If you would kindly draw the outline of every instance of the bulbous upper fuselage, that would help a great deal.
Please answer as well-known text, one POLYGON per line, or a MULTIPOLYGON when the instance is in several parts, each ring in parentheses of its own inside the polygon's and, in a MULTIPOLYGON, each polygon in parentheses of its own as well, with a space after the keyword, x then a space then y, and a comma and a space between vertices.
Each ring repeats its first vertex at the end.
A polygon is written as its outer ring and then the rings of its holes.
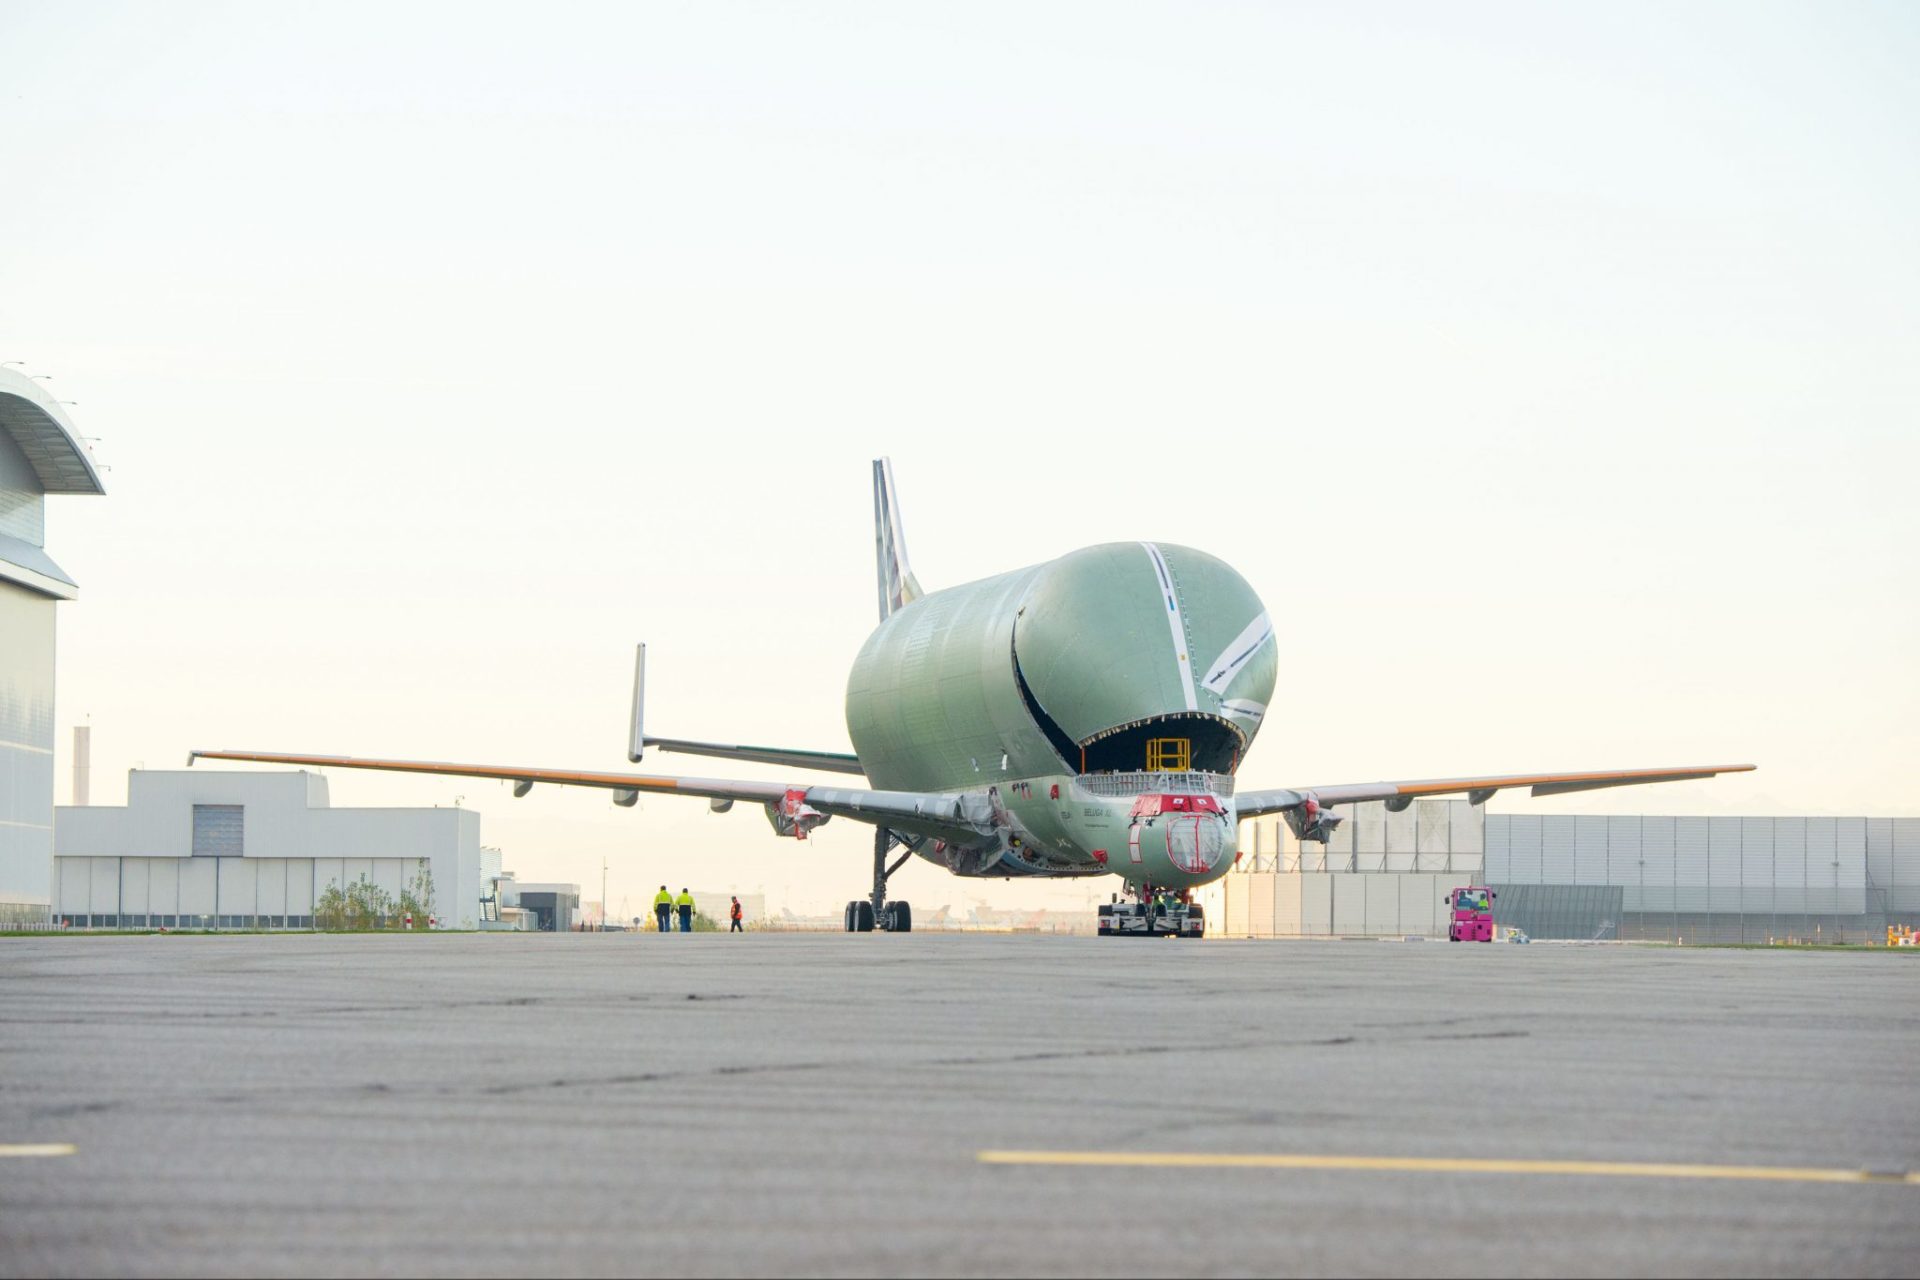
POLYGON ((847 696, 848 733, 873 786, 887 789, 982 793, 1005 822, 1006 844, 998 850, 940 850, 949 866, 964 872, 968 853, 981 854, 975 874, 1089 874, 1106 870, 1158 884, 1201 883, 1225 872, 1234 846, 1231 777, 1259 729, 1275 682, 1276 658, 1270 621, 1253 589, 1225 562, 1186 547, 1147 543, 1113 543, 1086 548, 1047 563, 927 595, 890 616, 869 637, 852 669, 847 696), (1140 795, 1211 795, 1209 804, 1140 815, 1140 795))

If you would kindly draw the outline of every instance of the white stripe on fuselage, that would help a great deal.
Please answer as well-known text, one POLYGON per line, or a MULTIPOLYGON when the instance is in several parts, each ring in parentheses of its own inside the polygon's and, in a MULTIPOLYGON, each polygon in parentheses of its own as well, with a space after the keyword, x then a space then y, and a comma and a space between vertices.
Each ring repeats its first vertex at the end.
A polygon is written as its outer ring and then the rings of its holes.
POLYGON ((1168 565, 1156 544, 1142 542, 1154 566, 1163 606, 1166 612, 1187 709, 1197 711, 1197 699, 1188 649, 1184 619, 1168 565))
POLYGON ((1266 710, 1266 704, 1243 699, 1234 699, 1221 702, 1222 710, 1230 715, 1257 722, 1263 718, 1266 710))
POLYGON ((1268 613, 1262 612, 1230 643, 1211 666, 1202 686, 1219 696, 1224 696, 1225 690, 1246 663, 1274 634, 1268 613))

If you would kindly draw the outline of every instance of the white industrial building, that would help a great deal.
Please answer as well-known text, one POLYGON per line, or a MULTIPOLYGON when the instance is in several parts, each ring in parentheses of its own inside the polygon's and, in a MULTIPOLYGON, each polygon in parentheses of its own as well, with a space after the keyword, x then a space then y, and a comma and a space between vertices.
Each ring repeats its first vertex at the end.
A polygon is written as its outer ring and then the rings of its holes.
POLYGON ((1771 817, 1605 816, 1503 814, 1486 817, 1486 882, 1502 891, 1495 913, 1542 937, 1737 943, 1761 943, 1780 939, 1858 943, 1882 940, 1888 924, 1920 924, 1920 818, 1808 816, 1771 817))
POLYGON ((75 928, 312 928, 316 902, 331 884, 345 889, 363 879, 395 898, 425 870, 431 875, 434 913, 441 927, 476 928, 482 894, 479 814, 463 808, 332 808, 325 778, 311 772, 130 771, 127 806, 64 806, 56 809, 53 837, 54 918, 75 928))
POLYGON ((1201 894, 1212 935, 1226 937, 1313 936, 1446 936, 1446 919, 1440 903, 1450 888, 1484 882, 1484 809, 1463 799, 1420 799, 1398 812, 1389 812, 1381 801, 1336 807, 1345 818, 1327 845, 1298 841, 1279 819, 1252 820, 1242 825, 1242 854, 1234 871, 1201 894))
POLYGON ((1495 919, 1537 938, 1687 942, 1879 941, 1889 924, 1920 925, 1920 818, 1632 816, 1492 814, 1464 799, 1427 799, 1390 813, 1382 802, 1336 807, 1346 818, 1327 846, 1299 842, 1277 818, 1242 824, 1243 853, 1237 868, 1202 897, 1217 936, 1446 936, 1446 920, 1440 904, 1448 889, 1474 882, 1496 890, 1495 919))
POLYGON ((51 908, 54 811, 54 736, 55 606, 78 595, 75 583, 45 552, 44 498, 48 494, 103 494, 104 488, 86 447, 59 405, 37 382, 10 369, 0 369, 0 924, 44 924, 51 908))

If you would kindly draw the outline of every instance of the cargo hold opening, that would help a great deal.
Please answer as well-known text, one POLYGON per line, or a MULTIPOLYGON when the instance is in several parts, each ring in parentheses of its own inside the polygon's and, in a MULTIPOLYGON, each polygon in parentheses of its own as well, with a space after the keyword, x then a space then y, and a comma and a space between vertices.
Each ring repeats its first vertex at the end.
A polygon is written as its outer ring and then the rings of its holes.
POLYGON ((1220 717, 1196 713, 1179 713, 1132 722, 1085 742, 1085 773, 1161 771, 1171 768, 1166 758, 1174 743, 1184 743, 1183 753, 1187 758, 1187 770, 1225 774, 1233 772, 1243 743, 1236 729, 1220 717))

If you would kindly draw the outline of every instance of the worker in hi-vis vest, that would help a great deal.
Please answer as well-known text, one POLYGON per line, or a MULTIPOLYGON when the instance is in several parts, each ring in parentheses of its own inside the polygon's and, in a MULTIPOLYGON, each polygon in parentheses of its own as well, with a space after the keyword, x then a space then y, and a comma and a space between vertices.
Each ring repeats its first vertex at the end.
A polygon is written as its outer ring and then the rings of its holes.
POLYGON ((731 901, 730 912, 730 933, 743 931, 742 926, 743 909, 737 896, 733 896, 731 901))
POLYGON ((681 933, 688 933, 692 932, 692 927, 694 908, 694 900, 688 889, 684 887, 675 902, 678 909, 681 933))
POLYGON ((665 933, 671 931, 671 919, 673 904, 673 897, 663 883, 654 901, 654 905, 658 932, 665 933))

